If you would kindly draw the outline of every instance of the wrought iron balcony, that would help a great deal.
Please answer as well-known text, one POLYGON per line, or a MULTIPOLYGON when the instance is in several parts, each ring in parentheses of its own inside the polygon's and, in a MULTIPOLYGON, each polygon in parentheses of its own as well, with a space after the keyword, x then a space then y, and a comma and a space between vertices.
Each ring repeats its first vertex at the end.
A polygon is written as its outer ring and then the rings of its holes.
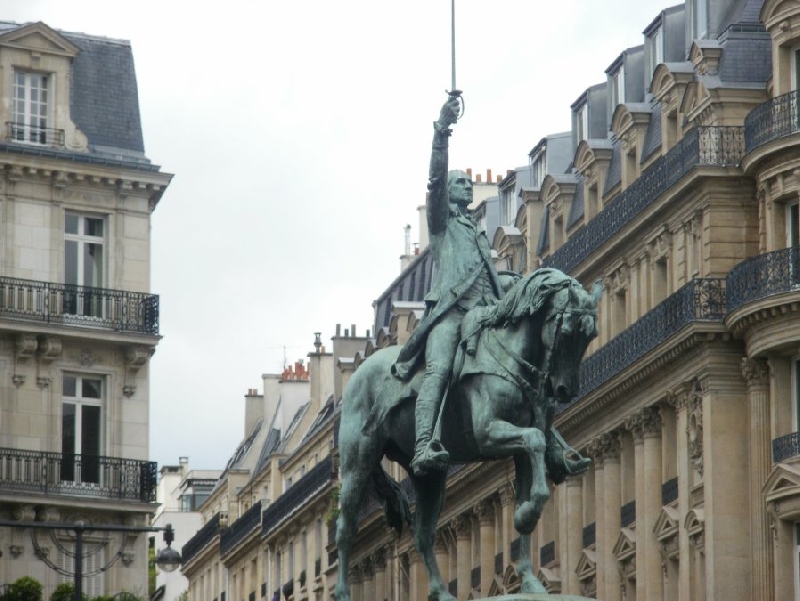
POLYGON ((749 153, 760 146, 774 140, 800 131, 800 119, 798 113, 797 91, 793 91, 771 99, 755 108, 746 116, 744 125, 745 147, 745 152, 749 153))
POLYGON ((777 463, 800 455, 800 433, 794 432, 787 435, 774 439, 772 443, 773 451, 773 462, 777 463))
POLYGON ((220 513, 216 513, 201 529, 197 531, 181 549, 182 564, 185 565, 190 561, 207 545, 215 538, 220 531, 220 513))
POLYGON ((333 481, 333 464, 331 455, 327 457, 314 466, 311 470, 270 505, 262 514, 262 533, 267 534, 271 532, 288 516, 307 501, 325 486, 333 481))
POLYGON ((154 462, 108 457, 21 450, 8 448, 0 448, 0 491, 13 491, 110 499, 119 499, 146 502, 155 502, 157 468, 154 462))
POLYGON ((698 278, 692 280, 582 362, 580 368, 580 384, 578 400, 614 377, 692 322, 721 322, 725 314, 726 302, 725 280, 720 278, 698 278))
POLYGON ((731 269, 727 277, 727 310, 731 312, 747 304, 776 294, 793 291, 800 290, 800 248, 793 247, 762 254, 743 261, 731 269))
POLYGON ((65 143, 65 133, 63 129, 58 129, 39 127, 32 125, 27 125, 11 122, 6 122, 6 136, 9 140, 31 144, 63 147, 65 143))
POLYGON ((618 236, 619 232, 653 203, 667 190, 697 166, 717 166, 738 165, 744 154, 744 127, 708 127, 704 126, 692 129, 665 155, 658 159, 636 180, 592 219, 573 233, 565 243, 551 255, 543 260, 543 266, 558 268, 568 273, 610 240, 618 236))
POLYGON ((158 334, 159 324, 159 296, 151 294, 37 281, 5 277, 0 277, 0 318, 61 325, 88 327, 117 332, 132 332, 146 334, 158 334))
POLYGON ((238 519, 223 532, 220 537, 220 555, 224 556, 249 535, 257 530, 261 523, 261 501, 259 501, 251 507, 238 519))

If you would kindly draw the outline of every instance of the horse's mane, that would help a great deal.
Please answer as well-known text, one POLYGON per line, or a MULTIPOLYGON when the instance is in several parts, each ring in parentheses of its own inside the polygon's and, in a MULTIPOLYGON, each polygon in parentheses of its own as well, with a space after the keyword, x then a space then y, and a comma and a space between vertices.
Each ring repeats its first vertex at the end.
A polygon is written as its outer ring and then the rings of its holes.
POLYGON ((548 299, 556 292, 571 285, 576 281, 559 270, 550 268, 540 268, 519 279, 496 305, 492 306, 481 321, 487 326, 501 326, 507 324, 514 323, 520 319, 537 313, 544 307, 548 299))

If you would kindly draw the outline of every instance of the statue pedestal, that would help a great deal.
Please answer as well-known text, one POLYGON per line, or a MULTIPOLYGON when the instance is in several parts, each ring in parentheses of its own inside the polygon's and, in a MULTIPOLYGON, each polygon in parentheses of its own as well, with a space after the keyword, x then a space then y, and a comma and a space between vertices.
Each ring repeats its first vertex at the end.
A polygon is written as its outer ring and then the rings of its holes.
POLYGON ((513 595, 502 595, 499 597, 492 597, 491 601, 598 601, 595 599, 589 599, 589 597, 580 597, 577 595, 551 595, 547 593, 517 593, 513 595))

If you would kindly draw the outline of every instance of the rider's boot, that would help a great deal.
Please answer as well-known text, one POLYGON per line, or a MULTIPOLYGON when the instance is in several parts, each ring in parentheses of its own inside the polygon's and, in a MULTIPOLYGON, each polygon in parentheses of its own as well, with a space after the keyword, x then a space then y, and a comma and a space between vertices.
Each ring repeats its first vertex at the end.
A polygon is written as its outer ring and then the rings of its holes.
POLYGON ((592 461, 583 456, 576 450, 567 444, 555 428, 551 428, 546 437, 545 463, 548 475, 555 484, 561 484, 568 476, 580 474, 587 470, 592 461))
POLYGON ((411 463, 411 468, 415 475, 421 476, 430 471, 441 471, 447 469, 449 458, 449 454, 439 440, 432 438, 433 432, 433 424, 436 416, 437 404, 431 400, 418 398, 415 411, 417 437, 415 444, 415 453, 411 463))

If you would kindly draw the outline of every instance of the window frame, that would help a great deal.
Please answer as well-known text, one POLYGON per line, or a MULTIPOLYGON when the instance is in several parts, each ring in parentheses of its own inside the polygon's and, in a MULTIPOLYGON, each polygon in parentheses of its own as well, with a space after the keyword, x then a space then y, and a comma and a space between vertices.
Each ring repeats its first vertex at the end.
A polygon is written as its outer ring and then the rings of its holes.
POLYGON ((105 439, 106 429, 105 424, 107 385, 106 379, 103 375, 72 372, 62 373, 60 451, 62 458, 60 480, 74 483, 83 486, 97 486, 101 484, 99 458, 105 455, 106 443, 105 439), (84 452, 85 435, 84 430, 84 409, 90 407, 98 409, 96 424, 97 431, 94 437, 96 441, 96 455, 84 452), (72 437, 72 453, 66 452, 66 405, 74 406, 74 417, 72 437), (99 392, 97 397, 86 395, 82 384, 87 380, 99 382, 99 392), (75 395, 68 395, 66 389, 66 378, 75 378, 75 395), (65 458, 70 455, 80 457, 80 464, 74 462, 70 467, 65 458), (92 478, 86 479, 88 470, 96 470, 92 478), (96 461, 86 460, 91 457, 96 457, 96 461))
POLYGON ((52 73, 25 69, 14 69, 13 74, 11 101, 11 115, 12 131, 8 133, 14 142, 38 146, 49 145, 48 131, 52 130, 52 123, 54 118, 53 85, 55 78, 52 73), (22 86, 24 93, 22 99, 18 98, 18 92, 20 88, 19 77, 23 78, 24 82, 22 86), (38 114, 32 110, 34 102, 39 107, 44 106, 44 115, 41 114, 41 107, 38 114), (34 79, 39 79, 39 84, 38 88, 32 85, 34 79), (35 90, 40 99, 33 100, 32 97, 35 90), (23 103, 22 111, 17 110, 19 101, 23 103), (21 128, 22 137, 19 139, 17 128, 21 128), (40 100, 43 91, 46 96, 45 101, 40 100), (33 124, 33 120, 39 120, 39 124, 33 124))

